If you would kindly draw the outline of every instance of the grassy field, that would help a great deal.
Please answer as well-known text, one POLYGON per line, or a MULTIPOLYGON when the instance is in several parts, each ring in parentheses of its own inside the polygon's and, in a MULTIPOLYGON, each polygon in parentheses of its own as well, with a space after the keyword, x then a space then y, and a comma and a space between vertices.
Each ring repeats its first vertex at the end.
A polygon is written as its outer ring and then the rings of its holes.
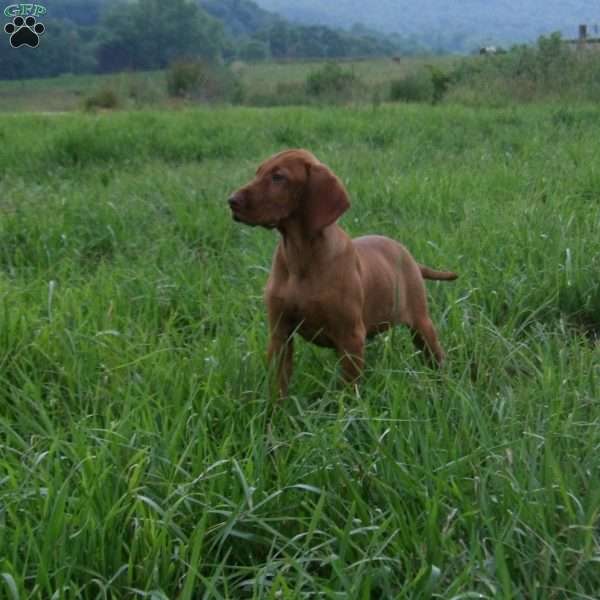
POLYGON ((0 81, 0 112, 60 112, 83 109, 85 98, 97 91, 108 87, 124 98, 129 98, 132 104, 131 96, 139 90, 143 91, 145 99, 153 101, 166 101, 166 85, 164 72, 136 72, 105 75, 64 75, 48 78, 20 80, 11 81, 7 80, 0 81))
POLYGON ((368 108, 207 109, 84 115, 5 115, 0 126, 0 598, 422 598, 588 599, 600 597, 600 457, 599 288, 600 108, 541 106, 500 110, 382 105, 368 108), (259 160, 278 150, 299 145, 311 149, 345 181, 354 204, 341 223, 353 235, 375 232, 401 239, 421 263, 461 273, 457 283, 428 284, 431 312, 449 359, 441 373, 426 368, 403 328, 371 342, 359 394, 339 387, 335 354, 300 342, 289 400, 279 407, 269 398, 265 366, 266 324, 261 295, 277 235, 232 222, 225 201, 231 191, 250 178, 259 160))
MULTIPOLYGON (((132 108, 140 105, 173 105, 173 100, 168 98, 165 71, 150 72, 134 72, 105 75, 65 75, 51 78, 14 81, 0 81, 0 112, 23 112, 36 111, 55 112, 68 111, 82 108, 86 98, 100 90, 112 89, 125 106, 132 108)), ((232 67, 233 72, 238 76, 245 92, 246 100, 251 103, 269 100, 272 104, 282 91, 289 93, 291 87, 303 87, 307 76, 323 65, 322 61, 292 62, 246 63, 237 61, 232 67)), ((389 81, 414 72, 426 64, 434 64, 441 68, 447 68, 457 61, 451 57, 434 57, 430 58, 404 58, 399 61, 384 59, 349 61, 338 61, 345 69, 354 73, 368 88, 363 94, 370 99, 375 90, 379 90, 381 98, 387 97, 389 81)))

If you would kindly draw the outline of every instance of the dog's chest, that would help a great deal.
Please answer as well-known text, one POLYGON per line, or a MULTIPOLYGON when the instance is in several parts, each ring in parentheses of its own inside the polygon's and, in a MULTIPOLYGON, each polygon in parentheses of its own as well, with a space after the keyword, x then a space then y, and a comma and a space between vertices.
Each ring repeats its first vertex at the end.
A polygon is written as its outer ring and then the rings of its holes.
POLYGON ((306 285, 302 282, 297 282, 292 279, 282 285, 266 290, 266 300, 285 321, 292 330, 299 333, 305 339, 319 345, 329 347, 333 346, 329 333, 331 326, 330 320, 331 310, 331 299, 327 297, 326 290, 316 289, 312 286, 306 285))

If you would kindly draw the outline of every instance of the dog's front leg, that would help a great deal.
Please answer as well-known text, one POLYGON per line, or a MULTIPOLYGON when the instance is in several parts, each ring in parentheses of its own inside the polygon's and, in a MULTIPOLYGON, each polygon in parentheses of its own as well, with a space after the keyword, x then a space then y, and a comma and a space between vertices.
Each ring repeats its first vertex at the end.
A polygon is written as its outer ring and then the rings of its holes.
POLYGON ((338 340, 336 346, 341 358, 342 371, 344 379, 347 383, 355 383, 362 373, 364 364, 364 352, 366 333, 364 327, 360 327, 348 335, 338 340))
POLYGON ((278 390, 280 399, 286 398, 293 367, 293 339, 290 334, 282 331, 280 326, 275 326, 271 331, 268 349, 268 362, 270 366, 275 368, 278 390))

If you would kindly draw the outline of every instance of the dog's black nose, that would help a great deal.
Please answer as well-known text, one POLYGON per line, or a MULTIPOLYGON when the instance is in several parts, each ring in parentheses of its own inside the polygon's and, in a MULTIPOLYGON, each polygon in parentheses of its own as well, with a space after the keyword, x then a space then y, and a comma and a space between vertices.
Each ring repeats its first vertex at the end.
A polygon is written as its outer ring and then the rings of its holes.
POLYGON ((229 197, 228 202, 232 210, 236 210, 240 208, 241 204, 241 200, 240 200, 239 196, 233 195, 229 197))

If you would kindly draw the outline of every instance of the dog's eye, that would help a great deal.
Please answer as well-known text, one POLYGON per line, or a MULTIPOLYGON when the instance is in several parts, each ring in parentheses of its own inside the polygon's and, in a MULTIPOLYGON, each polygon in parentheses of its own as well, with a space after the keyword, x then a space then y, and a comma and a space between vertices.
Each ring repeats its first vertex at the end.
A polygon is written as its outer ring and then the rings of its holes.
POLYGON ((272 181, 275 183, 281 183, 285 181, 285 176, 284 176, 280 173, 273 173, 271 177, 272 181))

